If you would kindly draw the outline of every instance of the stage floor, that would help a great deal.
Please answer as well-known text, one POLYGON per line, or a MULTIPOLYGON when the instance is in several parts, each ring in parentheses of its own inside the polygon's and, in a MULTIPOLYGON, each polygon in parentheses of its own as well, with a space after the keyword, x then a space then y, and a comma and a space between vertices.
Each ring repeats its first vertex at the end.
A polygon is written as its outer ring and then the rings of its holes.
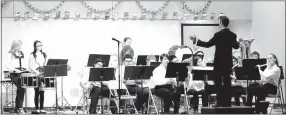
MULTIPOLYGON (((76 114, 76 112, 69 109, 64 110, 66 111, 61 111, 63 110, 59 111, 58 115, 59 114, 76 114)), ((277 107, 273 109, 271 114, 282 114, 282 111, 280 107, 277 107)), ((47 114, 53 114, 55 113, 51 110, 49 109, 45 110, 47 111, 47 114)), ((6 115, 12 115, 17 113, 13 113, 6 112, 2 113, 6 115)), ((180 112, 184 112, 184 108, 182 106, 180 109, 180 112)), ((78 110, 78 114, 84 114, 83 112, 78 110)), ((31 114, 31 111, 33 110, 26 110, 28 111, 27 114, 31 114)), ((194 114, 194 113, 191 109, 190 114, 194 114)), ((201 112, 199 108, 199 112, 198 114, 202 113, 201 112)), ((270 111, 270 107, 269 106, 268 111, 270 111)))

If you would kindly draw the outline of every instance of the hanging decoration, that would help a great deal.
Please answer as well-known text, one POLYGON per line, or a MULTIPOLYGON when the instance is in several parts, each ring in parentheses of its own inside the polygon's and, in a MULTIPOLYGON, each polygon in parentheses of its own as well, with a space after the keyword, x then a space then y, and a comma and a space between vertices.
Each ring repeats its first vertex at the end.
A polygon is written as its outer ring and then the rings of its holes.
POLYGON ((169 4, 169 0, 166 0, 162 6, 157 10, 154 11, 150 10, 149 10, 142 5, 141 4, 138 0, 136 0, 136 2, 140 9, 145 13, 156 14, 163 11, 168 5, 169 4))
POLYGON ((81 2, 86 8, 92 12, 97 13, 105 13, 109 12, 114 9, 118 7, 121 2, 122 1, 117 1, 117 3, 113 6, 112 7, 107 9, 101 10, 96 9, 87 4, 85 1, 81 1, 81 2))
POLYGON ((61 4, 59 4, 53 8, 49 10, 41 10, 37 8, 36 8, 29 3, 30 2, 24 1, 23 1, 29 8, 38 13, 50 13, 56 11, 64 4, 64 0, 63 0, 59 3, 61 4))
POLYGON ((185 1, 183 0, 181 2, 183 6, 183 9, 187 10, 189 13, 195 14, 199 14, 203 12, 210 6, 211 2, 212 1, 207 1, 207 2, 203 8, 204 9, 199 10, 195 10, 189 7, 185 1))
POLYGON ((2 0, 1 2, 1 6, 2 8, 9 2, 7 1, 6 1, 2 0))

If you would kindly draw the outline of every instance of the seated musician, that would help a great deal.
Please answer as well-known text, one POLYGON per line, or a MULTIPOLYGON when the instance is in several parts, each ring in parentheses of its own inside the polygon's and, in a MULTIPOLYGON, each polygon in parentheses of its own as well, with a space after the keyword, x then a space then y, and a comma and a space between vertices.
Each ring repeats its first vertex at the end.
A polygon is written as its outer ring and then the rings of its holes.
MULTIPOLYGON (((194 113, 198 113, 199 98, 198 95, 201 94, 202 96, 202 103, 204 107, 207 107, 208 105, 208 95, 205 91, 205 85, 204 81, 201 81, 193 80, 193 76, 190 71, 189 73, 189 77, 187 83, 188 84, 187 87, 187 94, 189 95, 193 95, 193 97, 190 101, 191 105, 192 104, 194 108, 194 113)), ((194 59, 193 64, 194 62, 193 66, 203 66, 203 61, 201 57, 199 56, 195 56, 194 59)), ((205 76, 201 76, 199 77, 203 77, 205 76)))
POLYGON ((178 63, 179 61, 179 60, 175 55, 171 55, 170 57, 169 55, 169 61, 174 63, 178 63))
MULTIPOLYGON (((237 77, 236 79, 234 68, 238 66, 238 62, 237 57, 236 59, 233 55, 233 71, 231 75, 232 81, 232 86, 233 92, 232 96, 234 96, 235 100, 235 102, 236 106, 240 106, 240 101, 239 97, 240 98, 242 94, 246 94, 246 89, 244 87, 248 86, 244 83, 245 81, 246 80, 241 81, 243 80, 237 80, 237 77)), ((244 105, 246 101, 246 98, 242 98, 244 105)))
POLYGON ((170 107, 173 101, 174 103, 174 114, 178 114, 179 112, 179 105, 181 94, 179 91, 175 90, 176 89, 172 86, 176 86, 176 79, 172 78, 165 78, 166 71, 167 65, 169 62, 168 58, 168 54, 163 54, 160 56, 161 64, 153 71, 153 75, 150 79, 149 87, 155 89, 155 95, 163 99, 164 105, 164 113, 169 113, 170 111, 170 107))
POLYGON ((260 54, 257 52, 255 51, 251 53, 250 56, 251 59, 260 59, 260 54))
POLYGON ((22 51, 21 50, 22 42, 19 40, 14 40, 11 47, 10 51, 8 52, 6 64, 5 66, 8 71, 10 72, 10 76, 12 83, 16 85, 17 89, 15 101, 15 113, 21 114, 25 114, 25 112, 23 108, 23 103, 26 90, 26 89, 21 87, 21 80, 20 78, 21 72, 25 71, 21 68, 24 68, 25 66, 23 62, 24 62, 24 55, 22 51))
MULTIPOLYGON (((99 81, 89 82, 89 74, 90 68, 85 68, 84 72, 82 76, 80 84, 83 89, 88 93, 90 93, 91 102, 89 110, 90 115, 91 114, 96 114, 97 112, 97 107, 100 94, 103 98, 103 103, 105 103, 109 104, 109 99, 110 92, 108 86, 108 81, 102 81, 102 85, 103 85, 101 88, 101 83, 99 81)), ((104 60, 100 59, 102 58, 97 58, 94 63, 94 67, 96 68, 100 68, 104 67, 104 60)), ((110 112, 109 109, 108 112, 110 112)))
MULTIPOLYGON (((143 87, 145 86, 145 88, 143 88, 143 94, 142 93, 141 80, 128 80, 124 79, 123 81, 125 84, 127 88, 129 93, 132 95, 137 95, 137 99, 135 104, 136 108, 139 112, 142 111, 143 108, 142 107, 143 104, 147 104, 148 100, 149 92, 148 88, 146 86, 147 86, 143 81, 143 87)), ((123 78, 124 76, 125 70, 125 66, 134 66, 135 64, 132 59, 133 59, 131 55, 129 54, 125 54, 123 61, 121 77, 123 78)))
POLYGON ((146 58, 146 65, 149 66, 151 65, 151 62, 156 62, 156 57, 153 55, 148 55, 146 58))
POLYGON ((261 65, 258 65, 259 72, 262 79, 255 84, 251 84, 249 87, 246 105, 248 106, 252 106, 252 100, 254 95, 258 96, 257 97, 256 103, 260 101, 266 100, 265 99, 268 94, 275 94, 277 93, 277 89, 280 78, 281 71, 279 67, 278 66, 278 60, 275 54, 269 54, 267 58, 267 66, 265 70, 261 70, 261 65))
POLYGON ((40 73, 43 73, 43 66, 45 66, 47 61, 47 57, 46 53, 42 51, 42 46, 43 46, 41 42, 37 40, 34 43, 34 50, 31 54, 29 58, 29 69, 37 75, 39 76, 38 82, 39 86, 36 88, 34 88, 35 92, 35 94, 34 101, 36 110, 35 113, 45 113, 47 112, 43 110, 44 102, 44 94, 43 85, 44 79, 42 74, 40 73), (39 107, 39 103, 39 97, 40 99, 40 109, 39 107))

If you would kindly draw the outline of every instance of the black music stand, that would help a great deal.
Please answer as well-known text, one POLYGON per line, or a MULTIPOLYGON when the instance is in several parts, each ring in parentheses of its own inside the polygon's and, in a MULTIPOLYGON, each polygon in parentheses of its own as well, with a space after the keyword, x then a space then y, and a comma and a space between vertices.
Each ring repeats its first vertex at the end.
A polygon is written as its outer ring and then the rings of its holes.
POLYGON ((56 92, 55 96, 56 102, 56 110, 55 114, 58 114, 58 100, 61 98, 57 99, 57 77, 60 77, 67 76, 67 65, 66 65, 68 60, 58 59, 49 59, 48 62, 47 66, 42 67, 44 68, 44 77, 54 77, 55 81, 55 88, 56 92))
POLYGON ((108 67, 110 60, 111 55, 110 57, 110 55, 98 54, 89 54, 89 56, 87 66, 90 67, 94 67, 94 63, 97 58, 99 58, 103 60, 104 62, 104 66, 102 67, 108 67))
MULTIPOLYGON (((138 55, 137 60, 136 66, 137 65, 147 65, 146 62, 147 56, 149 55, 138 55)), ((159 55, 153 55, 156 57, 156 61, 159 61, 159 55)))
MULTIPOLYGON (((143 79, 150 79, 151 76, 153 76, 153 72, 152 74, 153 70, 157 67, 155 66, 127 66, 126 65, 125 70, 124 78, 128 80, 139 80, 137 79, 141 80, 142 95, 143 97, 143 79)), ((142 109, 142 113, 143 115, 144 111, 142 109)), ((143 109, 143 104, 142 105, 141 104, 142 108, 143 109)))
POLYGON ((151 62, 150 65, 153 66, 157 67, 162 63, 160 62, 151 62))
MULTIPOLYGON (((248 80, 252 80, 250 79, 257 81, 255 80, 260 80, 260 76, 259 71, 257 67, 257 65, 262 65, 267 63, 266 59, 243 59, 242 62, 242 67, 244 68, 246 76, 248 80), (259 76, 257 74, 258 72, 259 76)), ((261 69, 263 69, 262 67, 261 69)), ((247 83, 248 85, 248 82, 247 83)))
POLYGON ((215 75, 213 71, 213 68, 207 67, 209 66, 205 67, 197 66, 193 66, 192 72, 193 76, 193 80, 200 80, 204 81, 205 86, 205 90, 207 90, 203 93, 207 94, 208 90, 209 90, 207 86, 207 81, 210 80, 215 80, 215 75))
MULTIPOLYGON (((116 68, 90 68, 89 81, 91 82, 95 81, 99 81, 101 85, 100 95, 102 93, 102 89, 103 85, 102 86, 102 81, 106 81, 113 80, 113 79, 115 75, 114 73, 115 69, 116 68)), ((104 110, 103 103, 102 99, 103 99, 102 97, 101 100, 101 109, 102 107, 101 111, 103 114, 103 108, 104 110)))
MULTIPOLYGON (((193 79, 194 80, 201 80, 206 81, 211 80, 215 80, 215 76, 213 70, 205 69, 204 68, 206 67, 200 67, 203 69, 192 69, 193 79)), ((199 67, 197 66, 192 66, 195 67, 199 67)))
POLYGON ((185 81, 185 78, 189 77, 188 76, 188 67, 187 69, 188 63, 174 63, 170 62, 169 64, 168 62, 166 74, 165 78, 176 78, 177 84, 178 87, 178 81, 185 81))

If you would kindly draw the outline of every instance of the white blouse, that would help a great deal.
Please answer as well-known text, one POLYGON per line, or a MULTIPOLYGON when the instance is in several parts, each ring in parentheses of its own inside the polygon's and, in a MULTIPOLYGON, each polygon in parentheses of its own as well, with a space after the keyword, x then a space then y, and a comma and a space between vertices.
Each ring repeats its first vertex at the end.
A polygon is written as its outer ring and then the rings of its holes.
POLYGON ((186 83, 187 87, 186 85, 187 89, 188 90, 193 89, 197 91, 199 91, 203 90, 205 86, 204 81, 198 80, 193 80, 193 74, 192 76, 191 72, 188 72, 189 75, 187 81, 186 79, 187 85, 186 83))
POLYGON ((37 53, 36 56, 37 54, 36 59, 33 54, 30 54, 29 61, 29 65, 28 65, 30 70, 35 70, 39 67, 41 67, 45 66, 47 62, 46 63, 46 59, 42 53, 37 53))
POLYGON ((271 67, 266 66, 268 67, 263 71, 260 71, 261 79, 262 83, 265 84, 267 83, 272 84, 276 86, 278 86, 278 84, 280 77, 281 72, 280 68, 276 65, 275 65, 271 67))
POLYGON ((172 81, 176 82, 176 78, 165 78, 166 72, 166 68, 161 64, 156 68, 155 69, 153 72, 153 75, 150 79, 149 84, 148 84, 150 88, 153 88, 157 85, 164 85, 171 81, 172 81))
MULTIPOLYGON (((7 55, 7 60, 5 66, 8 71, 12 73, 13 71, 14 73, 15 68, 19 68, 20 67, 20 63, 19 58, 17 58, 13 55, 15 54, 9 53, 7 55)), ((26 66, 24 62, 25 62, 23 57, 22 59, 21 57, 21 64, 22 68, 26 68, 26 66)))

